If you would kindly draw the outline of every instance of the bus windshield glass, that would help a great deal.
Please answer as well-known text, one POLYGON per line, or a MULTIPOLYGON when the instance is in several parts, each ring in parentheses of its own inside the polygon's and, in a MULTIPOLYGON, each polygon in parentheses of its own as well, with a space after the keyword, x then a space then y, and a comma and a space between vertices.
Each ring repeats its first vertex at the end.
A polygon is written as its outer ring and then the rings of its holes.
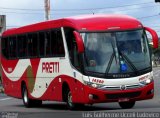
POLYGON ((85 69, 84 69, 86 72, 103 74, 105 75, 112 74, 129 73, 133 73, 135 74, 141 71, 151 68, 151 62, 150 55, 147 38, 145 33, 143 29, 140 29, 136 30, 132 30, 116 32, 92 32, 80 33, 83 38, 84 43, 85 47, 84 60, 85 69))

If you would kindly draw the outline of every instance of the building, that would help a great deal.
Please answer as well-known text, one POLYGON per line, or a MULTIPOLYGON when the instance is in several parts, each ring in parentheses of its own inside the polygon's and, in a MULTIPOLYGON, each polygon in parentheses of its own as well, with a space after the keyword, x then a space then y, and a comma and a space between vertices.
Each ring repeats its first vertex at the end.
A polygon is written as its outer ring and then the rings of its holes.
POLYGON ((6 30, 6 16, 4 15, 0 15, 0 36, 1 36, 3 31, 6 30))

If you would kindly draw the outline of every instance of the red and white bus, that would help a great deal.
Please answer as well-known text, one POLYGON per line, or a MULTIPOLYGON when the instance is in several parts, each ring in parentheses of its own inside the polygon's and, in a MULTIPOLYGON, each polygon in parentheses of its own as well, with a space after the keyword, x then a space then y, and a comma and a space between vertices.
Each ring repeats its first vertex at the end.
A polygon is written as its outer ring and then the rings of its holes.
POLYGON ((158 37, 155 31, 150 28, 144 26, 137 19, 123 15, 86 15, 84 16, 80 16, 48 21, 8 30, 3 33, 1 43, 1 57, 2 79, 4 89, 6 94, 17 98, 22 98, 25 106, 30 107, 33 105, 41 105, 43 101, 49 100, 50 101, 62 101, 67 102, 68 107, 72 109, 79 105, 99 103, 110 102, 119 102, 119 105, 123 108, 132 108, 135 104, 136 101, 150 99, 154 97, 154 84, 151 59, 151 53, 149 49, 148 40, 146 34, 146 30, 151 34, 154 44, 154 48, 158 48, 158 37))

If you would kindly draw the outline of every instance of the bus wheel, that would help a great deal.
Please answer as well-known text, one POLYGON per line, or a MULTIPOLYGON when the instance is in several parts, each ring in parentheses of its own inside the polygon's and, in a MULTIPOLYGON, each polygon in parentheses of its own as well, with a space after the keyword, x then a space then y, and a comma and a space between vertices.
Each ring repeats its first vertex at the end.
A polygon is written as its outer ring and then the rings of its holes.
POLYGON ((24 85, 22 89, 22 94, 23 102, 26 108, 27 106, 27 108, 31 107, 32 103, 32 100, 28 98, 28 93, 26 85, 24 85))
POLYGON ((29 99, 28 94, 27 88, 25 84, 22 89, 22 92, 23 102, 25 106, 25 107, 29 108, 30 107, 38 107, 42 105, 42 100, 35 100, 29 99))
POLYGON ((132 101, 128 102, 119 102, 120 107, 123 109, 129 109, 134 107, 135 103, 135 101, 132 101))
POLYGON ((75 109, 76 105, 72 102, 72 95, 70 90, 68 88, 67 93, 67 102, 66 100, 67 104, 67 107, 72 110, 75 109))

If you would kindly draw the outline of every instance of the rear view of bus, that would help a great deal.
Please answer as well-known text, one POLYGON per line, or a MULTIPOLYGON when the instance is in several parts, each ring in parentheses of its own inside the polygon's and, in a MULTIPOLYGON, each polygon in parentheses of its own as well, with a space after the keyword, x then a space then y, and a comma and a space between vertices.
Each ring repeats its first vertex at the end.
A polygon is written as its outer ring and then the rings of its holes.
POLYGON ((89 104, 111 102, 119 102, 119 105, 123 108, 132 108, 135 104, 135 102, 141 100, 152 99, 154 95, 154 83, 151 59, 151 52, 148 44, 148 39, 146 35, 146 31, 151 34, 154 48, 158 48, 158 37, 155 31, 150 28, 144 26, 136 19, 128 16, 120 15, 89 15, 83 16, 73 17, 39 23, 7 31, 3 33, 2 40, 2 56, 1 54, 2 77, 5 93, 13 97, 22 98, 25 106, 29 107, 34 104, 42 104, 42 101, 48 100, 55 101, 62 101, 67 102, 67 106, 72 109, 80 105, 89 104), (10 58, 5 52, 7 45, 13 44, 14 48, 8 51, 16 49, 19 51, 22 38, 25 48, 26 54, 22 53, 24 55, 19 55, 19 53, 14 53, 14 58, 10 58), (36 53, 32 52, 30 49, 32 42, 36 53), (16 43, 9 43, 10 39, 16 43))

